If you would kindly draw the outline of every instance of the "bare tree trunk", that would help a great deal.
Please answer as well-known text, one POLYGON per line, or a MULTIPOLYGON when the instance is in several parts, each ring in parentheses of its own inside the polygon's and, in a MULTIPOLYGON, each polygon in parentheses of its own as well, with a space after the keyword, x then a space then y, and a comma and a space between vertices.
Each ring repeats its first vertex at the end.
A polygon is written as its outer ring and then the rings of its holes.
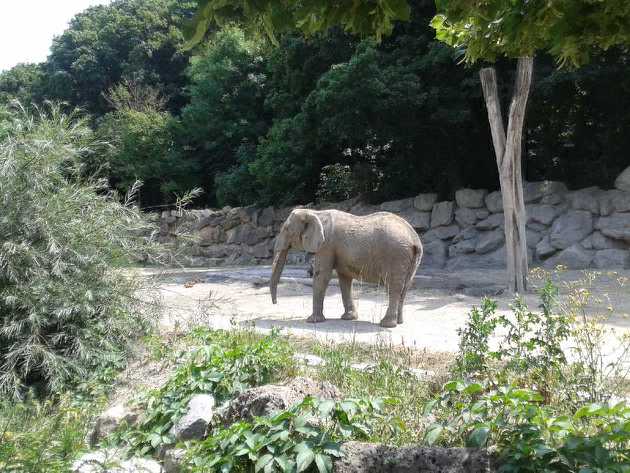
POLYGON ((508 291, 522 293, 527 290, 528 262, 526 240, 526 217, 523 193, 523 184, 521 166, 522 138, 526 107, 529 95, 533 69, 533 57, 518 58, 516 79, 509 113, 507 135, 504 127, 498 90, 496 72, 494 68, 485 68, 480 71, 480 76, 485 99, 499 174, 504 209, 507 262, 508 291))

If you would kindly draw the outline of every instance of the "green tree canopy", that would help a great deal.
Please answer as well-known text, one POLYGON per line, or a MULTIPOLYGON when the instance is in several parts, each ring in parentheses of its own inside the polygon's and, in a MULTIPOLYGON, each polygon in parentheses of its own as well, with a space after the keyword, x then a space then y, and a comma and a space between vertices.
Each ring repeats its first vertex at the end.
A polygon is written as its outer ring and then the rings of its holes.
POLYGON ((117 0, 110 4, 91 7, 73 18, 68 29, 54 40, 46 66, 46 71, 49 77, 49 98, 61 99, 99 115, 109 111, 103 93, 123 79, 140 81, 146 84, 159 87, 164 95, 170 98, 170 108, 179 108, 183 103, 182 91, 185 84, 184 73, 190 54, 182 50, 184 40, 181 31, 184 22, 192 16, 194 3, 190 1, 166 0, 117 0))
POLYGON ((515 58, 545 52, 556 58, 562 64, 577 66, 588 63, 593 55, 612 46, 630 44, 630 2, 625 0, 436 0, 438 13, 431 24, 436 28, 438 39, 464 51, 467 61, 488 60, 493 62, 500 56, 515 58))

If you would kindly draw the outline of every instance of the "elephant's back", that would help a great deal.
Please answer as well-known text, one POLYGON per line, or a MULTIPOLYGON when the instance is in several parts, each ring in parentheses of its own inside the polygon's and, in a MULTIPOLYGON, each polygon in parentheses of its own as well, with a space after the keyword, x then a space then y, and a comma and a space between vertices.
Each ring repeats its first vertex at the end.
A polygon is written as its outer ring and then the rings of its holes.
POLYGON ((384 273, 391 274, 406 271, 417 252, 422 252, 419 236, 407 221, 396 215, 388 212, 380 212, 360 217, 351 216, 351 223, 347 225, 342 225, 344 232, 340 239, 340 246, 337 257, 339 269, 367 281, 378 282, 382 278, 384 273))

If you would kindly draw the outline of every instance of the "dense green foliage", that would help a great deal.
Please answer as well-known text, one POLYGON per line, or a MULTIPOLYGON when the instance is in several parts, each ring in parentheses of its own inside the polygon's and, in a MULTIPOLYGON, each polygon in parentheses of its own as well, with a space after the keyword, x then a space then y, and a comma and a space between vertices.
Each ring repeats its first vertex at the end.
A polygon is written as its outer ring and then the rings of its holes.
POLYGON ((199 348, 182 353, 177 357, 183 360, 169 380, 163 387, 150 393, 142 402, 146 409, 144 417, 138 426, 120 433, 118 441, 143 454, 174 441, 168 431, 178 419, 185 414, 188 402, 194 394, 210 393, 221 403, 235 396, 247 388, 271 382, 290 372, 292 365, 291 350, 287 342, 275 334, 259 339, 249 332, 237 332, 211 331, 207 329, 198 329, 189 334, 189 342, 199 348))
POLYGON ((159 88, 164 96, 168 97, 170 106, 174 111, 182 105, 182 95, 184 84, 184 72, 190 55, 182 50, 183 40, 181 28, 186 18, 190 16, 193 3, 174 0, 118 0, 109 5, 91 7, 72 20, 68 29, 54 40, 49 58, 45 65, 50 98, 67 101, 71 106, 78 106, 98 115, 109 110, 102 94, 123 79, 137 80, 159 88))
POLYGON ((505 56, 513 58, 535 55, 539 52, 546 52, 557 58, 560 63, 567 63, 576 66, 588 63, 593 55, 617 45, 630 45, 630 7, 625 0, 603 0, 596 2, 589 0, 558 0, 551 2, 544 0, 521 2, 502 0, 471 1, 467 0, 436 0, 438 14, 431 23, 437 30, 438 39, 463 50, 468 61, 487 60, 494 62, 498 57, 505 56))
MULTIPOLYGON (((193 50, 185 50, 181 28, 195 12, 195 3, 170 0, 119 0, 105 6, 94 7, 77 16, 66 32, 55 40, 49 60, 42 65, 22 65, 0 74, 0 103, 17 98, 27 105, 47 99, 64 100, 89 112, 100 139, 111 144, 104 156, 90 161, 90 169, 108 177, 112 186, 122 190, 137 178, 146 182, 139 199, 146 208, 173 201, 173 193, 197 186, 206 190, 196 205, 284 204, 361 195, 373 200, 393 199, 432 190, 449 199, 454 189, 465 186, 496 189, 497 179, 487 121, 476 69, 458 66, 462 54, 435 39, 435 31, 429 24, 437 9, 432 0, 367 2, 379 13, 363 24, 347 14, 348 1, 329 6, 319 25, 309 20, 298 25, 308 38, 285 31, 319 2, 256 2, 254 10, 242 10, 252 2, 201 2, 211 13, 203 22, 234 18, 249 25, 257 9, 273 3, 266 26, 254 20, 253 25, 273 33, 274 43, 228 24, 213 32, 193 50), (134 103, 119 107, 111 99, 111 91, 132 84, 139 90, 155 90, 160 102, 139 110, 134 103), (373 32, 383 26, 381 43, 346 34, 373 32), (342 188, 328 190, 341 169, 344 173, 342 188), (341 26, 322 35, 313 32, 329 27, 328 20, 341 26)), ((630 78, 626 72, 630 57, 624 48, 579 48, 578 54, 588 53, 589 65, 575 71, 557 71, 553 56, 563 56, 554 50, 551 56, 539 55, 526 124, 524 173, 527 180, 553 179, 566 181, 572 188, 594 185, 609 187, 627 162, 626 150, 630 147, 630 78)), ((622 7, 612 0, 596 7, 592 12, 614 10, 610 18, 624 19, 622 7)), ((483 3, 500 7, 490 17, 501 16, 512 3, 497 1, 483 3)), ((560 7, 582 9, 587 2, 561 2, 560 7)), ((510 64, 498 62, 502 76, 511 74, 510 64)), ((614 30, 623 38, 623 21, 614 30)), ((494 33, 507 32, 503 21, 494 33)), ((570 62, 571 48, 561 47, 570 62)), ((599 18, 595 13, 584 16, 585 21, 599 18)), ((540 2, 527 2, 530 9, 538 8, 540 2)), ((501 90, 504 102, 511 91, 501 90)))
POLYGON ((122 204, 99 183, 81 178, 81 162, 92 150, 92 132, 83 121, 62 114, 54 107, 35 116, 21 110, 0 114, 0 202, 3 209, 0 228, 0 395, 19 397, 27 386, 35 386, 45 390, 59 390, 68 382, 85 374, 86 370, 124 350, 127 340, 141 332, 148 322, 146 314, 136 310, 134 292, 138 287, 138 280, 117 267, 128 263, 148 250, 143 238, 133 236, 149 228, 138 211, 128 203, 122 204))
MULTIPOLYGON (((432 413, 438 421, 426 431, 425 440, 431 444, 436 442, 457 443, 473 447, 490 447, 495 450, 503 472, 573 472, 596 471, 624 472, 630 468, 630 410, 625 401, 615 401, 623 391, 619 389, 627 377, 626 358, 616 359, 602 356, 602 326, 579 317, 590 300, 589 281, 585 280, 569 296, 569 304, 561 309, 556 302, 557 289, 548 281, 541 291, 541 312, 531 312, 521 300, 516 300, 509 316, 497 314, 496 302, 486 299, 480 308, 473 310, 466 325, 460 332, 460 350, 452 371, 454 380, 445 384, 440 395, 426 405, 425 413, 432 413)), ((623 338, 618 341, 621 353, 627 350, 630 340, 623 338)))

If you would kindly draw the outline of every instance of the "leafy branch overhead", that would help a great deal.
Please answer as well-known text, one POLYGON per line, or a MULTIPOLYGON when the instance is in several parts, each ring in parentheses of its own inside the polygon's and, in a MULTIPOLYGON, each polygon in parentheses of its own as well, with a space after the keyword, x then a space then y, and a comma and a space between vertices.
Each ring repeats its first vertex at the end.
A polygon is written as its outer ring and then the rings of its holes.
POLYGON ((200 0, 198 10, 186 32, 189 48, 203 41, 207 31, 215 24, 222 25, 234 21, 251 25, 267 33, 273 41, 276 33, 291 31, 297 29, 308 36, 340 25, 345 31, 360 36, 375 36, 378 40, 391 33, 396 21, 409 21, 411 11, 409 3, 405 0, 344 0, 333 2, 310 0, 299 2, 288 0, 242 0, 238 1, 218 0, 200 0))
POLYGON ((630 2, 622 0, 436 0, 437 13, 431 24, 436 30, 439 40, 463 51, 467 62, 486 60, 493 62, 500 56, 515 57, 532 56, 538 51, 549 52, 560 64, 576 67, 588 63, 598 50, 606 50, 614 46, 630 44, 630 2))

